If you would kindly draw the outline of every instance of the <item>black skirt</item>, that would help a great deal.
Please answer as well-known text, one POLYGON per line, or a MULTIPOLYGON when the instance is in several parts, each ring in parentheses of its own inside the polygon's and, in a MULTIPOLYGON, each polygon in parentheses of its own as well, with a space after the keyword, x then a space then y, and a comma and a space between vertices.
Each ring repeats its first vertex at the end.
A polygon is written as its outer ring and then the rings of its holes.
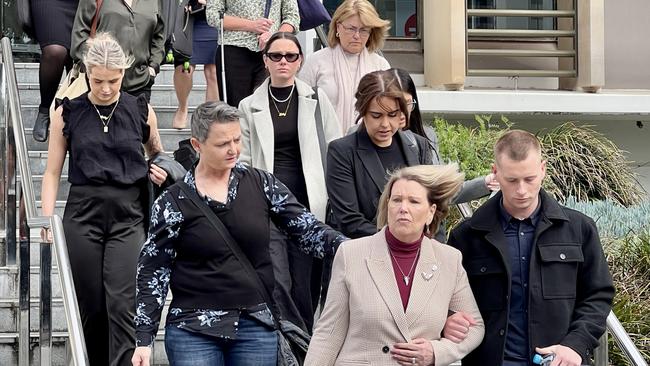
POLYGON ((64 46, 69 50, 71 45, 71 34, 74 20, 79 0, 30 0, 31 5, 32 23, 33 24, 36 38, 41 48, 54 44, 64 46))

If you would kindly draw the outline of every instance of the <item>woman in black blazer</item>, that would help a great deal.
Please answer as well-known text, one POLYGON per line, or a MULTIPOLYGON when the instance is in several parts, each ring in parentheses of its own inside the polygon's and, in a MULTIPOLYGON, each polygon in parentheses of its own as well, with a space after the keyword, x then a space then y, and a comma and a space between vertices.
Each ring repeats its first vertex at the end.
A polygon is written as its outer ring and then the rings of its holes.
POLYGON ((365 75, 360 81, 356 95, 355 107, 359 116, 360 127, 355 133, 333 141, 329 145, 327 156, 327 170, 326 183, 334 218, 334 224, 343 233, 353 239, 377 233, 376 216, 378 201, 388 177, 388 172, 404 167, 432 163, 432 152, 426 139, 416 134, 408 139, 400 129, 402 115, 408 116, 408 107, 399 83, 394 74, 386 71, 377 71, 365 75))

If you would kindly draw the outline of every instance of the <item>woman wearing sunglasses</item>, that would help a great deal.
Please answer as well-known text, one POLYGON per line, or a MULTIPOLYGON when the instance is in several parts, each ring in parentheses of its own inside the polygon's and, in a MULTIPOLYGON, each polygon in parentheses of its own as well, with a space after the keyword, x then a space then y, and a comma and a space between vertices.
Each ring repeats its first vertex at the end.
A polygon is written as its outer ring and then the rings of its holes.
POLYGON ((328 39, 329 47, 316 52, 308 58, 299 76, 310 85, 322 88, 334 105, 343 131, 347 131, 356 122, 355 101, 355 93, 361 78, 369 72, 389 69, 390 65, 383 57, 376 52, 382 48, 388 32, 390 22, 380 18, 376 10, 368 0, 346 0, 338 7, 333 16, 329 28, 328 39))
MULTIPOLYGON (((263 59, 270 76, 252 95, 241 101, 239 108, 243 115, 241 120, 242 136, 242 148, 240 160, 244 163, 273 173, 290 189, 300 203, 307 207, 320 221, 325 221, 327 198, 323 161, 327 143, 342 136, 334 109, 323 89, 314 89, 295 77, 303 61, 302 49, 296 37, 292 33, 279 32, 271 36, 263 51, 263 59)), ((311 331, 313 320, 314 306, 320 290, 318 284, 312 289, 310 278, 320 284, 320 271, 312 269, 312 258, 288 246, 288 250, 279 250, 288 254, 290 281, 290 293, 299 313, 297 324, 303 322, 307 330, 311 331)), ((272 231, 272 241, 281 248, 285 240, 280 232, 272 231)), ((288 281, 279 281, 284 287, 288 281)))

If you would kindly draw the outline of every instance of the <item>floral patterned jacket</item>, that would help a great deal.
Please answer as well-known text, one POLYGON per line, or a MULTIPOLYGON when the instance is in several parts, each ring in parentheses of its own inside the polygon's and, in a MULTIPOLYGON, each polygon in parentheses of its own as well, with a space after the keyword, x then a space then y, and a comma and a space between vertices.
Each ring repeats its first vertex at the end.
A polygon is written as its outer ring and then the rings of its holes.
MULTIPOLYGON (((190 200, 181 193, 174 194, 168 189, 161 194, 153 204, 148 237, 141 252, 137 268, 136 311, 135 321, 137 346, 151 345, 158 329, 170 282, 174 275, 173 269, 178 256, 179 234, 184 227, 185 214, 179 207, 180 200, 190 200)), ((316 219, 314 215, 299 204, 291 192, 270 173, 237 163, 231 172, 226 203, 217 202, 204 195, 203 200, 208 204, 224 207, 238 198, 238 190, 240 179, 247 174, 257 174, 261 178, 263 189, 260 193, 268 205, 269 216, 278 228, 285 232, 301 250, 316 257, 322 257, 327 253, 333 254, 338 245, 347 238, 316 219)), ((235 339, 239 318, 242 313, 254 318, 267 325, 273 326, 272 314, 265 303, 246 308, 216 309, 186 308, 172 307, 167 315, 166 326, 175 326, 193 332, 223 338, 235 339)), ((184 179, 191 189, 196 190, 196 186, 193 169, 187 173, 184 179)), ((268 243, 259 245, 261 250, 268 250, 268 243)), ((196 286, 198 279, 191 285, 196 286)))

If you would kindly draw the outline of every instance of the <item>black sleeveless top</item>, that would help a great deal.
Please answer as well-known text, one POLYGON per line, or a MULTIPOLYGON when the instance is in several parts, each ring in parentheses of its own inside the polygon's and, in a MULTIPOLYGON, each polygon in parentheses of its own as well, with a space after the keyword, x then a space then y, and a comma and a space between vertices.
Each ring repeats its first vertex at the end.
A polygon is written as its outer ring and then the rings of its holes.
MULTIPOLYGON (((135 97, 122 91, 112 117, 108 123, 106 130, 95 108, 88 98, 87 93, 71 100, 65 97, 62 104, 64 125, 63 134, 67 141, 69 156, 68 181, 74 185, 131 185, 147 176, 148 168, 142 144, 149 140, 150 129, 147 123, 148 111, 147 101, 143 96, 135 97)), ((112 104, 108 106, 96 106, 101 115, 108 116, 116 105, 112 104)))

